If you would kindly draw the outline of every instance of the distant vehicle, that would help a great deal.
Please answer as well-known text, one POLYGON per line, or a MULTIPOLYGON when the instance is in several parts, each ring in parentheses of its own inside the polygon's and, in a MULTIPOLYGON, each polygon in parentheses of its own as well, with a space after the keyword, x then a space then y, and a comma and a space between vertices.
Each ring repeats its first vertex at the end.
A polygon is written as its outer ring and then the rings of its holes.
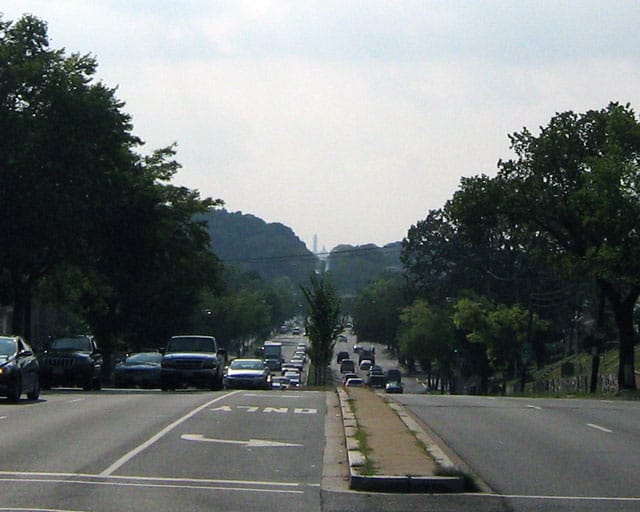
POLYGON ((0 391, 12 402, 18 402, 22 394, 26 393, 29 400, 37 400, 40 394, 39 363, 32 349, 21 336, 0 336, 0 391))
POLYGON ((224 377, 224 389, 237 388, 246 388, 271 389, 271 372, 262 359, 239 358, 232 361, 226 369, 224 377))
POLYGON ((343 386, 347 383, 345 382, 351 378, 356 378, 360 377, 357 373, 349 372, 342 375, 342 384, 343 386))
POLYGON ((297 326, 296 326, 292 328, 291 333, 291 334, 296 335, 300 335, 301 333, 301 328, 297 326))
POLYGON ((369 371, 370 369, 373 365, 372 361, 368 359, 363 359, 359 364, 359 369, 362 371, 369 371))
POLYGON ((347 336, 346 336, 342 334, 338 336, 338 342, 342 343, 346 343, 348 341, 347 336))
POLYGON ((272 379, 271 383, 272 389, 279 389, 284 390, 289 388, 291 384, 290 379, 284 376, 278 376, 276 377, 272 377, 272 379))
POLYGON ((353 360, 349 359, 345 359, 341 361, 340 366, 340 372, 342 373, 355 372, 355 363, 353 360))
POLYGON ((363 347, 359 350, 358 355, 358 363, 359 363, 366 359, 371 361, 372 365, 375 364, 375 350, 373 347, 369 348, 365 348, 363 347))
POLYGON ((362 346, 358 344, 354 344, 353 348, 353 352, 355 353, 359 353, 362 348, 362 346))
POLYGON ((294 365, 301 373, 304 369, 304 364, 305 364, 303 359, 298 357, 293 357, 289 362, 289 364, 294 365))
POLYGON ((350 358, 350 354, 349 353, 345 351, 342 351, 337 354, 336 359, 337 364, 340 364, 344 359, 348 359, 350 358))
POLYGON ((158 352, 141 352, 128 355, 124 360, 118 363, 115 367, 113 375, 113 379, 115 387, 129 387, 156 388, 160 388, 160 381, 162 354, 158 352))
POLYGON ((364 387, 365 385, 364 381, 360 378, 351 378, 346 381, 345 386, 348 387, 364 387))
POLYGON ((376 374, 370 373, 366 380, 367 386, 374 388, 382 389, 385 388, 386 382, 386 377, 382 374, 376 374))
POLYGON ((262 356, 266 363, 269 367, 271 371, 281 371, 283 361, 282 350, 282 342, 268 341, 264 343, 263 348, 262 356))
POLYGON ((381 366, 377 365, 373 365, 369 370, 369 374, 372 375, 376 374, 383 375, 384 375, 384 371, 381 366))
POLYGON ((164 391, 181 387, 193 386, 198 388, 219 389, 223 383, 224 364, 226 357, 226 351, 218 347, 216 337, 201 335, 179 335, 171 338, 165 350, 161 363, 161 389, 164 391))
POLYGON ((89 335, 77 335, 79 336, 63 337, 54 339, 48 343, 40 359, 40 382, 43 389, 48 389, 54 386, 64 386, 81 387, 85 390, 101 390, 101 376, 103 361, 102 353, 94 337, 89 335))
POLYGON ((396 382, 400 383, 402 380, 402 375, 400 370, 398 369, 388 369, 386 373, 386 378, 388 382, 396 382))
POLYGON ((385 386, 385 392, 388 393, 397 393, 402 394, 403 392, 403 386, 400 382, 394 381, 390 381, 392 382, 387 382, 385 386))
POLYGON ((292 387, 297 387, 301 386, 301 376, 300 372, 296 371, 286 371, 283 376, 289 380, 291 388, 292 387))

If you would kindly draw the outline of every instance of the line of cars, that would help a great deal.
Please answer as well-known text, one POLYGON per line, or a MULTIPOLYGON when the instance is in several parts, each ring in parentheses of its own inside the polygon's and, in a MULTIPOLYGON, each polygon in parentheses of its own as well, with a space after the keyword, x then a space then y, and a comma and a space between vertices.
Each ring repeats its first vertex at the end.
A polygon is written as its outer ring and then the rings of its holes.
POLYGON ((369 349, 358 349, 359 361, 357 365, 350 355, 347 351, 340 351, 336 356, 336 362, 339 366, 343 385, 347 387, 362 387, 366 386, 374 388, 383 389, 388 393, 403 393, 403 389, 401 373, 399 369, 389 369, 385 372, 381 366, 375 364, 375 352, 369 349))

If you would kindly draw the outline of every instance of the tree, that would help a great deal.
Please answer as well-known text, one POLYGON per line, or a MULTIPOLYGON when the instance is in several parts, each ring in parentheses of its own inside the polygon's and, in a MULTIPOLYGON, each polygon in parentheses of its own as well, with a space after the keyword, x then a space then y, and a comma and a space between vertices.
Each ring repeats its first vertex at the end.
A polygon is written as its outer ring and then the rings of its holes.
POLYGON ((310 356, 314 369, 314 378, 316 386, 326 384, 326 368, 330 364, 337 335, 342 331, 340 305, 336 290, 331 281, 325 277, 311 274, 309 287, 300 287, 308 307, 308 316, 306 322, 306 327, 310 343, 310 356))
POLYGON ((15 23, 0 19, 0 216, 6 220, 0 233, 0 267, 9 289, 14 312, 12 330, 18 334, 29 335, 31 297, 38 282, 60 263, 80 259, 86 249, 86 240, 95 218, 94 203, 103 199, 104 185, 121 169, 129 169, 132 163, 131 147, 139 142, 131 133, 130 118, 120 110, 121 103, 116 100, 112 90, 91 81, 96 65, 94 58, 74 54, 65 57, 64 50, 49 50, 46 23, 28 14, 15 23))
POLYGON ((404 354, 409 354, 415 359, 419 361, 421 366, 428 374, 428 380, 432 381, 432 370, 436 367, 440 377, 442 386, 452 378, 455 361, 455 338, 454 327, 449 312, 442 308, 437 308, 423 300, 417 300, 411 306, 405 307, 400 316, 399 343, 400 351, 404 354))
POLYGON ((537 238, 540 249, 539 254, 558 268, 575 270, 594 279, 613 310, 619 334, 619 385, 621 389, 635 389, 634 340, 633 311, 640 293, 640 232, 636 224, 640 215, 640 126, 630 106, 611 103, 606 109, 578 114, 568 112, 556 114, 536 137, 526 129, 510 136, 511 146, 516 155, 515 159, 499 162, 498 179, 505 193, 500 201, 500 209, 512 211, 513 229, 525 230, 537 238))

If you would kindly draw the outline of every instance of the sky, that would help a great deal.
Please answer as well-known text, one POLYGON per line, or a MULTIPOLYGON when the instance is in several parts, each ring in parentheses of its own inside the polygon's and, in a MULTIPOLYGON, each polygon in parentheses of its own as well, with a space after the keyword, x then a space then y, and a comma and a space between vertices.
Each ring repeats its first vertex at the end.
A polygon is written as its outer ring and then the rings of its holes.
POLYGON ((446 0, 208 0, 3 0, 0 7, 5 20, 15 20, 27 12, 47 21, 51 46, 72 53, 92 54, 98 60, 97 78, 116 90, 124 111, 133 117, 133 133, 145 141, 140 154, 177 142, 177 159, 182 166, 173 182, 199 191, 202 197, 222 198, 228 211, 240 211, 289 226, 311 250, 315 234, 320 248, 371 243, 382 245, 404 239, 409 228, 443 205, 458 189, 461 177, 496 174, 498 160, 511 157, 508 135, 526 127, 535 133, 557 112, 602 109, 614 100, 640 110, 640 2, 613 0, 462 1, 446 0))

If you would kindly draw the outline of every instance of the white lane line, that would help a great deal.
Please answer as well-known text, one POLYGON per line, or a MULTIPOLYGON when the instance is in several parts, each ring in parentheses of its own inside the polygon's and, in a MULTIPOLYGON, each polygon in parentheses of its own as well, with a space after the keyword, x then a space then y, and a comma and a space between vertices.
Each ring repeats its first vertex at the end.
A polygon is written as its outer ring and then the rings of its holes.
POLYGON ((85 400, 85 398, 76 398, 78 399, 73 399, 68 401, 68 403, 75 403, 80 402, 85 400))
POLYGON ((8 419, 8 416, 0 416, 0 420, 8 419))
POLYGON ((587 426, 591 428, 596 429, 603 432, 607 433, 611 433, 614 431, 613 430, 600 426, 596 424, 590 423, 588 423, 587 426))
POLYGON ((141 452, 159 440, 172 430, 199 412, 219 401, 223 400, 238 392, 235 391, 216 398, 198 407, 180 418, 169 425, 140 445, 124 455, 103 471, 101 472, 99 476, 109 476, 141 452))
POLYGON ((542 410, 542 407, 528 404, 528 405, 525 406, 528 408, 529 408, 537 410, 542 410))

